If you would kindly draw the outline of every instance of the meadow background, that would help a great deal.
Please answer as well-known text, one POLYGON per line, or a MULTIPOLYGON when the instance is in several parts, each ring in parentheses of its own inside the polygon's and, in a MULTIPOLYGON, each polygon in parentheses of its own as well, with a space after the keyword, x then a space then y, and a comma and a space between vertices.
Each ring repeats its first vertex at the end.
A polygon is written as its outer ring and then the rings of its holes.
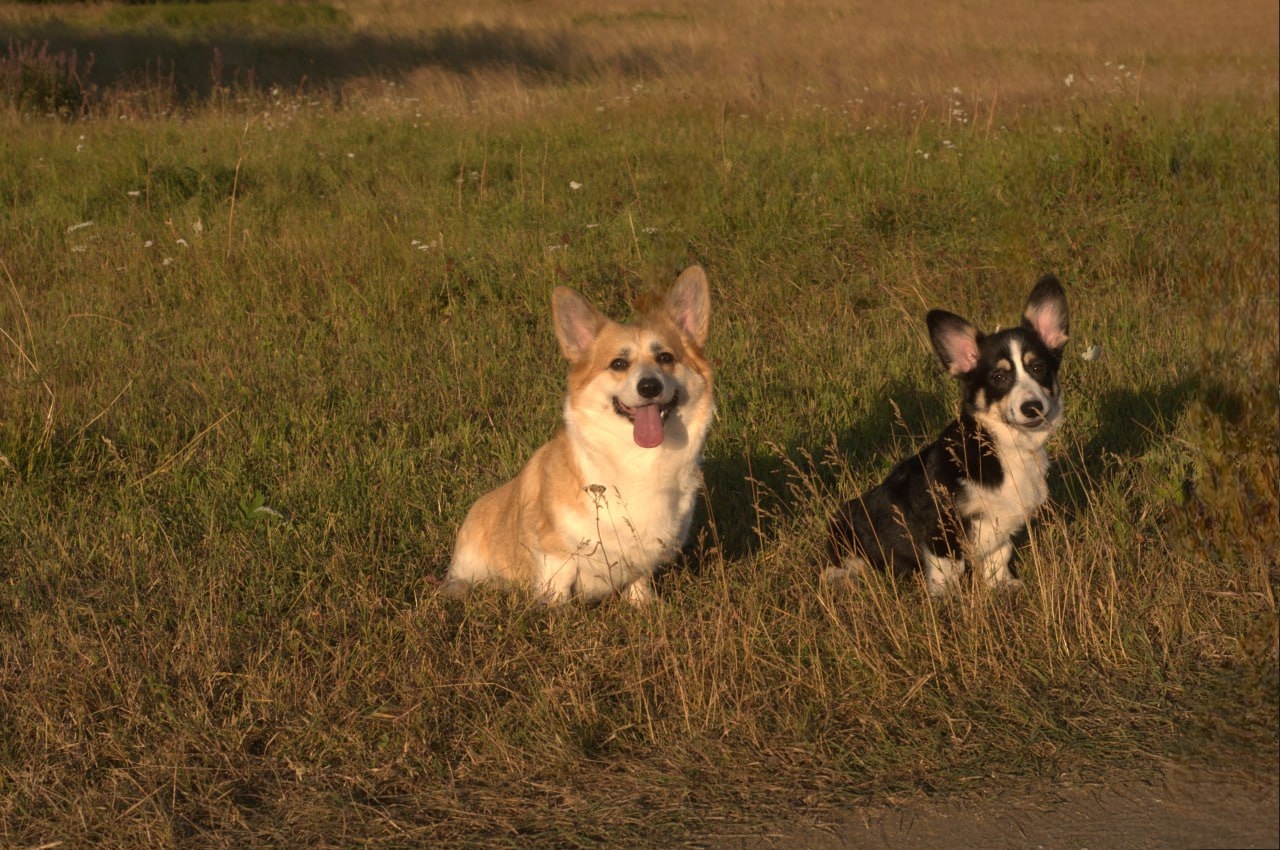
POLYGON ((912 793, 985 794, 1042 780, 1088 782, 1171 758, 1274 771, 1277 754, 1278 413, 1278 14, 1275 2, 766 2, 353 0, 325 3, 0 4, 0 844, 22 847, 670 846, 771 823, 817 822, 844 808, 912 793), (614 315, 695 260, 711 278, 719 413, 706 449, 707 494, 685 560, 659 582, 660 605, 539 608, 517 594, 479 594, 464 606, 436 595, 457 527, 472 500, 513 474, 556 425, 565 377, 548 318, 550 289, 573 284, 614 315), (1032 282, 1047 271, 1065 281, 1073 317, 1064 377, 1068 422, 1052 445, 1052 499, 1018 549, 1024 593, 993 597, 977 589, 937 606, 908 584, 828 594, 815 581, 829 509, 878 478, 954 414, 957 391, 932 358, 921 316, 938 305, 990 327, 1015 321, 1032 282))

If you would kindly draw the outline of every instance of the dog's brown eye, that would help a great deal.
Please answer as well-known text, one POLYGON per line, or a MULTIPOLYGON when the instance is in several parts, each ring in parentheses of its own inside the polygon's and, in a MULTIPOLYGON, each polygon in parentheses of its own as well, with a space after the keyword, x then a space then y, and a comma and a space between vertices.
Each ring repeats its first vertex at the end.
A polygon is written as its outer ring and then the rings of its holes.
POLYGON ((620 357, 611 361, 608 368, 615 371, 626 371, 629 367, 628 361, 620 357))
POLYGON ((1028 367, 1031 374, 1038 376, 1042 375, 1045 370, 1044 363, 1040 361, 1035 361, 1028 367))
POLYGON ((990 375, 990 380, 995 384, 1002 384, 1008 381, 1009 376, 1007 372, 1003 370, 994 370, 990 375))
POLYGON ((669 352, 664 351, 656 355, 656 362, 661 365, 672 365, 675 361, 674 356, 669 352))

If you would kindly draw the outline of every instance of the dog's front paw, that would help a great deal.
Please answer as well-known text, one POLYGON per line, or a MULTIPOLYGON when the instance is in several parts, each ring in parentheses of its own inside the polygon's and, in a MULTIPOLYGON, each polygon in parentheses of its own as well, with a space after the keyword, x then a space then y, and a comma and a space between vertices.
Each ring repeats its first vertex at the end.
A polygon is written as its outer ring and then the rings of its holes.
POLYGON ((624 596, 628 603, 635 607, 644 607, 652 603, 654 599, 654 592, 652 582, 646 577, 632 582, 624 589, 624 596))
POLYGON ((851 588, 858 585, 867 578, 871 568, 867 561, 856 555, 850 554, 841 559, 839 566, 825 566, 820 575, 820 579, 823 584, 830 587, 838 587, 851 588))
POLYGON ((559 607, 567 603, 571 597, 569 592, 565 590, 557 588, 547 588, 537 594, 535 598, 538 605, 548 608, 554 608, 559 607))
POLYGON ((984 585, 990 590, 1001 592, 1007 591, 1011 592, 1020 590, 1023 586, 1023 582, 1012 572, 1006 564, 1002 564, 997 568, 983 571, 984 585))
POLYGON ((470 595, 473 588, 473 583, 450 576, 446 578, 439 586, 439 593, 444 596, 464 603, 470 595))
POLYGON ((866 563, 859 558, 846 558, 839 567, 828 566, 823 569, 820 575, 820 583, 829 588, 852 589, 860 585, 866 576, 866 563))

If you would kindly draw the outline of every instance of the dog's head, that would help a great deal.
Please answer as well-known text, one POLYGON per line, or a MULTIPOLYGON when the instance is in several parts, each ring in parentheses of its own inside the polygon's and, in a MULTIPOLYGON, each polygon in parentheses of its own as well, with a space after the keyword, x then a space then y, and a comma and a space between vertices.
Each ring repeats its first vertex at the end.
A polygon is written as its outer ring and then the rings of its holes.
POLYGON ((964 409, 980 421, 1000 422, 1019 432, 1047 439, 1060 423, 1062 414, 1058 373, 1068 336, 1069 318, 1065 292, 1056 277, 1046 275, 1036 284, 1028 298, 1020 326, 985 335, 961 317, 942 310, 933 310, 926 317, 933 345, 945 368, 960 381, 964 389, 964 409))
POLYGON ((556 333, 563 354, 571 363, 566 417, 581 427, 599 428, 643 448, 655 448, 668 441, 683 448, 692 436, 699 442, 710 414, 711 369, 702 352, 709 330, 710 300, 706 275, 699 266, 691 266, 681 274, 662 300, 637 324, 623 324, 611 321, 574 290, 559 286, 553 294, 553 314, 556 333))

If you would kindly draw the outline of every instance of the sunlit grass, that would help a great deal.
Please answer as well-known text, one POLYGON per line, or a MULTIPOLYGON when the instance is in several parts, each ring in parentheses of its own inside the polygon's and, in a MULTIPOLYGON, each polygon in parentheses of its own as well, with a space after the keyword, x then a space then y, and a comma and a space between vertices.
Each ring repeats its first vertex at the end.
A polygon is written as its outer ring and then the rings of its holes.
MULTIPOLYGON (((1242 40, 1239 76, 1200 88, 1169 69, 1229 65, 1225 17, 1191 57, 1181 21, 1169 24, 1139 75, 1121 43, 1062 38, 1062 58, 1036 51, 1003 65, 1018 95, 942 34, 921 45, 955 61, 927 78, 880 62, 866 90, 808 80, 854 23, 865 51, 904 38, 814 7, 811 52, 780 65, 781 43, 731 63, 732 12, 622 6, 607 13, 566 5, 541 21, 483 6, 439 9, 419 27, 505 26, 533 41, 567 26, 614 34, 591 49, 614 55, 679 34, 700 50, 639 77, 606 65, 576 78, 534 78, 516 69, 421 67, 397 82, 345 79, 329 88, 212 92, 171 119, 105 95, 88 121, 5 113, 0 183, 0 842, 184 846, 562 846, 670 842, 738 820, 798 815, 910 788, 950 791, 1093 770, 1233 744, 1274 756, 1276 699, 1277 127, 1275 100, 1250 87, 1277 60, 1242 40), (615 604, 544 611, 518 595, 480 594, 465 607, 435 596, 458 525, 473 499, 511 475, 557 424, 565 376, 549 323, 549 291, 560 282, 577 286, 612 313, 692 260, 709 270, 719 413, 706 449, 707 494, 685 562, 659 582, 660 604, 643 613, 615 604), (1053 443, 1052 499, 1018 551, 1026 592, 1010 599, 973 591, 933 606, 915 586, 873 582, 854 594, 820 591, 816 579, 827 512, 937 430, 955 408, 955 388, 933 361, 921 316, 938 305, 990 327, 1015 320, 1030 282, 1048 270, 1065 280, 1072 311, 1064 432, 1053 443)), ((405 19, 400 5, 350 7, 355 32, 405 19)), ((986 36, 1008 46, 1029 24, 1015 12, 986 36)))

